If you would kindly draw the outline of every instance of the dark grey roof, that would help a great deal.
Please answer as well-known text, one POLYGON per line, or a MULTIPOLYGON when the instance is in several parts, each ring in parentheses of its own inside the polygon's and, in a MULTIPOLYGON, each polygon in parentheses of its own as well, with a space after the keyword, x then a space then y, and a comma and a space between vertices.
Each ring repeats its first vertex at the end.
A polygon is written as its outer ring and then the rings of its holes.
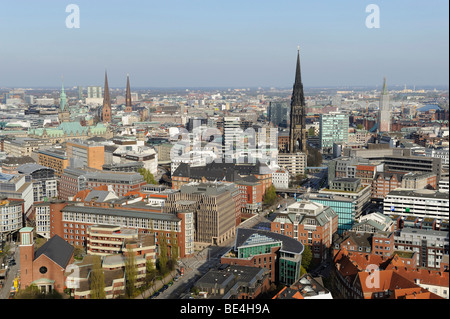
POLYGON ((104 215, 121 216, 137 218, 147 218, 159 220, 179 221, 179 218, 172 214, 160 213, 146 211, 119 209, 103 208, 87 206, 77 206, 67 205, 61 210, 64 212, 87 213, 99 215, 104 215))
POLYGON ((282 243, 281 250, 284 251, 293 253, 297 254, 301 254, 303 252, 304 248, 303 244, 296 240, 290 237, 280 234, 269 231, 260 230, 252 229, 238 228, 236 234, 235 245, 235 249, 236 249, 244 245, 247 240, 253 235, 255 234, 263 236, 268 237, 270 241, 278 241, 282 243))
POLYGON ((42 246, 35 252, 35 260, 42 255, 44 255, 55 262, 61 267, 65 269, 71 258, 73 254, 74 247, 68 243, 63 239, 57 235, 55 235, 50 239, 42 246))
POLYGON ((36 163, 25 163, 27 164, 20 165, 17 169, 18 173, 23 174, 31 174, 36 171, 41 169, 54 170, 52 169, 47 167, 36 163))
POLYGON ((253 164, 217 163, 214 162, 201 166, 190 167, 190 165, 182 162, 172 174, 172 176, 191 177, 189 178, 199 180, 203 178, 203 177, 210 181, 243 182, 247 182, 252 183, 260 180, 256 178, 252 178, 254 175, 271 174, 271 172, 267 165, 259 162, 253 164))

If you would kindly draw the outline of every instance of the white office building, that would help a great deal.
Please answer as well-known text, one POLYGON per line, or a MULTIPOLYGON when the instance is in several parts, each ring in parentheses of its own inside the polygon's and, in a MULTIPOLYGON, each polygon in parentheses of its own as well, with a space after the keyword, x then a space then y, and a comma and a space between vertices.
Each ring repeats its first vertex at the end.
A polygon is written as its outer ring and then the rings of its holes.
POLYGON ((449 221, 449 198, 448 193, 425 189, 416 190, 402 189, 397 189, 392 191, 385 197, 383 210, 385 215, 398 215, 406 217, 411 216, 425 218, 431 218, 445 220, 449 221))

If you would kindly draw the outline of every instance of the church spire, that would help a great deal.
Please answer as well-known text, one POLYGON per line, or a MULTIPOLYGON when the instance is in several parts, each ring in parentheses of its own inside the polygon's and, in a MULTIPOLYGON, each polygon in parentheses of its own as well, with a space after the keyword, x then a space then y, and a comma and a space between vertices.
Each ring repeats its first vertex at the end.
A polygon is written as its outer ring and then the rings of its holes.
POLYGON ((111 102, 109 90, 107 74, 107 72, 105 69, 105 77, 104 96, 102 114, 102 119, 104 123, 108 123, 111 122, 111 102))
POLYGON ((129 74, 127 74, 127 82, 126 95, 125 112, 130 113, 128 112, 132 112, 132 106, 131 91, 130 87, 129 74))
POLYGON ((62 76, 62 87, 60 95, 60 110, 61 112, 65 111, 66 106, 67 102, 66 93, 65 95, 64 86, 64 80, 62 76))
POLYGON ((299 46, 298 48, 297 57, 297 61, 295 79, 293 90, 292 102, 296 105, 301 105, 303 106, 305 104, 304 99, 304 94, 302 81, 301 76, 301 68, 300 63, 299 46))
POLYGON ((288 153, 296 153, 301 152, 306 153, 306 140, 305 107, 305 102, 303 86, 301 76, 300 58, 299 53, 299 49, 298 47, 297 57, 297 61, 295 79, 291 101, 290 118, 290 131, 289 138, 288 153))

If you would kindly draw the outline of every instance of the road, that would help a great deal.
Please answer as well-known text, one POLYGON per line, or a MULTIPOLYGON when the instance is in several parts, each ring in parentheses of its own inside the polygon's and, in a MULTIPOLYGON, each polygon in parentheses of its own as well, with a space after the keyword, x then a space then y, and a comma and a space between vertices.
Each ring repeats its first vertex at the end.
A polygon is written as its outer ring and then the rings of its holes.
MULTIPOLYGON (((221 256, 231 249, 234 243, 234 238, 230 238, 228 241, 218 246, 210 246, 195 254, 193 257, 181 259, 179 266, 184 268, 184 275, 174 282, 172 286, 168 287, 165 291, 161 292, 155 299, 170 299, 189 298, 191 289, 195 282, 211 269, 219 265, 221 256)), ((239 225, 238 228, 252 228, 257 224, 261 222, 267 221, 267 215, 270 213, 271 209, 266 209, 250 219, 239 225)), ((291 204, 296 201, 294 198, 289 197, 280 201, 281 206, 279 210, 284 210, 286 206, 291 204)), ((270 217, 273 218, 275 214, 270 217)))
POLYGON ((20 268, 19 262, 20 256, 20 254, 18 246, 14 245, 12 242, 11 246, 10 251, 13 252, 15 261, 16 261, 16 265, 11 266, 9 269, 4 285, 2 289, 0 289, 0 299, 8 299, 10 291, 10 289, 13 285, 13 280, 16 278, 20 268))
POLYGON ((323 169, 325 170, 320 170, 319 172, 312 174, 308 174, 309 181, 308 182, 306 185, 308 186, 306 187, 311 187, 312 190, 319 190, 321 187, 322 180, 326 180, 327 176, 327 170, 323 169))

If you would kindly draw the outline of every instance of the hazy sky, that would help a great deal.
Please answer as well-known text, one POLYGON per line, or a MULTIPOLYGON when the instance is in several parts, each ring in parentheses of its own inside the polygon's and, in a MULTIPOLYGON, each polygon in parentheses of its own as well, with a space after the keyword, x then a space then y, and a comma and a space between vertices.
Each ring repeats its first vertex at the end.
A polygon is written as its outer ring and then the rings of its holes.
POLYGON ((449 4, 447 0, 341 0, 239 0, 129 0, 125 1, 37 0, 0 1, 0 87, 26 87, 59 86, 63 74, 66 87, 78 85, 103 85, 105 68, 112 87, 125 87, 128 72, 132 87, 187 87, 204 86, 249 87, 265 86, 290 87, 294 81, 297 45, 300 45, 303 86, 381 85, 385 75, 390 85, 448 85, 449 71, 449 4), (80 28, 66 28, 66 6, 72 3, 78 5, 80 10, 80 28), (380 7, 380 28, 366 28, 366 6, 373 3, 380 7))

